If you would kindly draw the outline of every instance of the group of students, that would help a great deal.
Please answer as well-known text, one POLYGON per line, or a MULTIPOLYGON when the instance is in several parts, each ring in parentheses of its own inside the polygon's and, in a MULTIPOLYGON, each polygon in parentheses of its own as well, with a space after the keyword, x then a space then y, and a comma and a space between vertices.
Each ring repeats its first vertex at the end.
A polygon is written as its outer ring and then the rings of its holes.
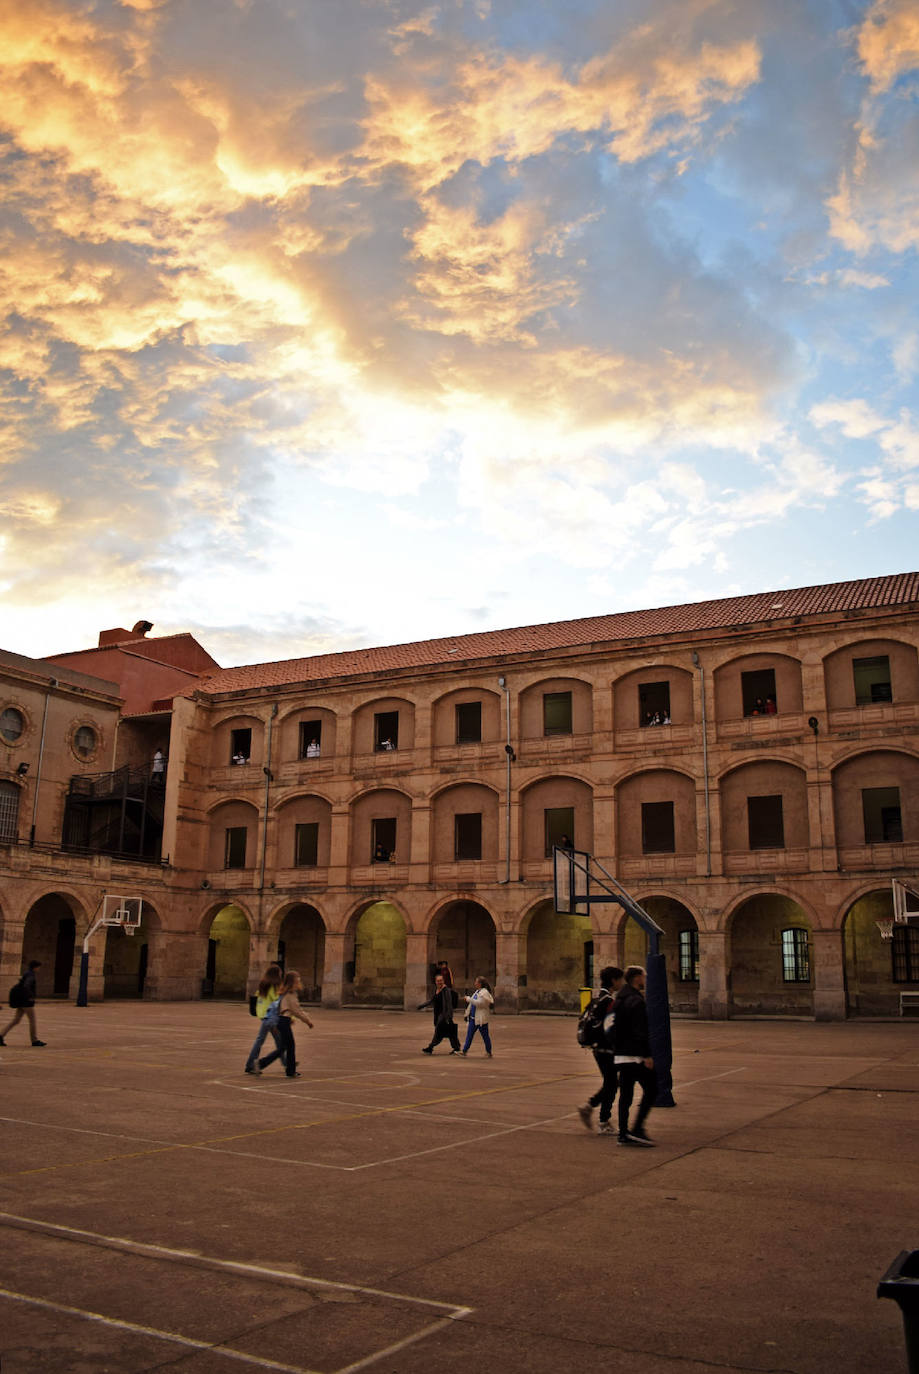
POLYGON ((461 1049, 453 1014, 459 1002, 450 968, 445 960, 436 965, 434 993, 431 998, 417 1007, 419 1011, 431 1006, 433 1013, 434 1029, 430 1043, 422 1049, 422 1053, 430 1055, 442 1040, 447 1039, 451 1047, 450 1054, 467 1056, 477 1031, 481 1034, 487 1057, 494 1056, 489 1028, 490 1014, 494 1001, 490 985, 483 977, 476 977, 474 993, 465 995, 467 1030, 464 1044, 461 1049))
POLYGON ((289 1079, 302 1076, 297 1070, 296 1051, 292 1022, 296 1018, 312 1029, 313 1023, 300 1007, 299 996, 303 986, 299 972, 293 969, 284 974, 277 963, 268 967, 259 983, 255 996, 255 1013, 261 1023, 245 1065, 245 1073, 257 1076, 274 1061, 280 1060, 289 1079), (270 1033, 276 1048, 266 1055, 259 1054, 270 1033))
POLYGON ((645 1131, 645 1123, 657 1096, 657 1081, 651 1049, 647 1011, 645 1000, 645 969, 632 965, 624 971, 616 966, 607 966, 600 973, 600 991, 596 999, 595 1019, 603 1028, 601 1042, 592 1046, 593 1055, 602 1076, 601 1088, 578 1110, 585 1127, 591 1131, 593 1111, 599 1107, 598 1134, 616 1135, 619 1145, 647 1147, 656 1144, 645 1131), (630 1116, 636 1085, 641 1085, 642 1095, 634 1121, 630 1126, 630 1116), (614 1132, 611 1117, 618 1090, 618 1132, 614 1132))

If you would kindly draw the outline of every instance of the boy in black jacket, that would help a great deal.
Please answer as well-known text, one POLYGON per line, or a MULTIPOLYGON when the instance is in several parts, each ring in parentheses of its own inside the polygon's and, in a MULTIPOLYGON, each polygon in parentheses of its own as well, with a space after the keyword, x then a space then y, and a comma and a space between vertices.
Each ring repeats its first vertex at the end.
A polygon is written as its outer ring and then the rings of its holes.
POLYGON ((617 995, 615 1005, 615 1063, 619 1074, 618 1144, 630 1146, 651 1146, 655 1143, 645 1134, 644 1123, 656 1099, 657 1081, 650 1045, 647 1011, 644 995, 645 983, 645 969, 632 965, 625 971, 625 983, 617 995), (629 1129, 629 1116, 636 1082, 642 1086, 642 1096, 634 1125, 629 1129))

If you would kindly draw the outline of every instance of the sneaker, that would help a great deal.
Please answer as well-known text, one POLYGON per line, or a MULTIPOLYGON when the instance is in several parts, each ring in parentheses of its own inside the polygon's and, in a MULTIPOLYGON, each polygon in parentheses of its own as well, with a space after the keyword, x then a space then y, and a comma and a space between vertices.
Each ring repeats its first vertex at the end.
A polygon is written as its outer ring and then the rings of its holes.
POLYGON ((5 1048, 5 1042, 4 1038, 0 1035, 0 1046, 4 1046, 5 1048))
POLYGON ((641 1146, 652 1147, 656 1144, 646 1133, 642 1127, 640 1127, 628 1132, 628 1138, 630 1142, 641 1146))
POLYGON ((591 1125, 593 1108, 588 1104, 578 1108, 578 1113, 584 1125, 588 1130, 593 1129, 591 1125))
POLYGON ((31 1041, 33 1047, 45 1047, 47 1042, 44 1042, 39 1039, 35 1039, 31 1041))
POLYGON ((257 1064, 253 1066, 246 1066, 245 1073, 257 1076, 261 1076, 262 1070, 257 1064))
POLYGON ((624 1146, 633 1146, 640 1143, 629 1135, 625 1135, 621 1134, 617 1134, 617 1144, 624 1146))
POLYGON ((429 1055, 433 1054, 433 1047, 424 1047, 421 1052, 429 1055))
POLYGON ((597 1135, 610 1135, 614 1134, 613 1128, 609 1122, 599 1122, 597 1129, 597 1135))
POLYGON ((462 1051, 454 1049, 450 1051, 451 1056, 460 1055, 461 1055, 462 1051))
POLYGON ((302 1076, 298 1070, 293 1073, 287 1073, 286 1077, 290 1079, 294 1078, 298 1078, 302 1076))

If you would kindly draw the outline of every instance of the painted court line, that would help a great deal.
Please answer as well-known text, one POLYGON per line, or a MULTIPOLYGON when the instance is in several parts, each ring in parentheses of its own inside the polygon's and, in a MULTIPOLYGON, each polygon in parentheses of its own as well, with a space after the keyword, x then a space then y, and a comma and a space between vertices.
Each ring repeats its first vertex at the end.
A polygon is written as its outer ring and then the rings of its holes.
MULTIPOLYGON (((344 1292, 437 1312, 443 1314, 410 1336, 337 1370, 334 1374, 354 1374, 436 1333, 450 1323, 473 1314, 470 1307, 359 1285, 348 1284, 237 1261, 233 1261, 92 1232, 0 1211, 0 1224, 28 1232, 190 1267, 225 1273, 300 1289, 344 1292)), ((0 1297, 103 1325, 213 1353, 260 1368, 279 1371, 283 1374, 317 1374, 308 1368, 283 1364, 243 1353, 225 1346, 123 1321, 84 1309, 80 1309, 0 1288, 0 1297)))

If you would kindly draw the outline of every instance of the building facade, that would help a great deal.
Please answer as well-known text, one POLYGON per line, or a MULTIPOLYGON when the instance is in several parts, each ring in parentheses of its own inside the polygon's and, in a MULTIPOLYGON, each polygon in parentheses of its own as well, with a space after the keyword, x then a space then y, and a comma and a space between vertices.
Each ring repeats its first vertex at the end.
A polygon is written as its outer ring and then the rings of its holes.
MULTIPOLYGON (((890 879, 919 877, 919 573, 230 669, 191 655, 172 696, 135 692, 134 709, 120 711, 115 765, 149 771, 145 849, 119 849, 125 828, 54 828, 80 812, 79 791, 112 788, 100 769, 44 783, 38 810, 47 847, 38 853, 20 824, 0 832, 0 969, 13 980, 21 961, 51 949, 54 920, 71 919, 77 948, 104 891, 144 897, 144 925, 133 939, 116 930, 94 937, 92 995, 243 996, 270 958, 299 969, 311 997, 323 1003, 413 1006, 427 995, 432 962, 447 958, 461 984, 486 975, 505 1010, 569 1009, 603 963, 642 961, 645 936, 615 904, 592 908, 590 916, 557 915, 552 902, 552 845, 561 842, 592 853, 663 927, 672 1007, 698 1016, 793 1015, 823 1018, 896 1014, 901 990, 919 989, 919 927, 897 927, 892 942, 882 941, 876 922, 891 912, 890 879), (149 760, 155 738, 169 765, 156 785, 149 760)), ((28 812, 27 784, 14 775, 35 733, 9 740, 0 789, 16 787, 28 812)), ((26 710, 12 664, 2 682, 1 712, 26 710)), ((153 664, 166 641, 150 639, 143 654, 121 651, 153 664)), ((106 710, 112 713, 123 677, 112 666, 106 710)), ((66 969, 67 953, 55 947, 55 968, 66 969)))

